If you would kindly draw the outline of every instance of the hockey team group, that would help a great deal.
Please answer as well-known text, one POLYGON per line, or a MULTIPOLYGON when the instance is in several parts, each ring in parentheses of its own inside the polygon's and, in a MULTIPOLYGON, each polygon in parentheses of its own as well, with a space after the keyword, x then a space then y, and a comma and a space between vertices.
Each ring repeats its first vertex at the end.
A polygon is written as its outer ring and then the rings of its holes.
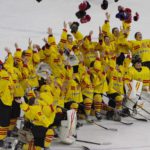
POLYGON ((145 110, 143 100, 141 95, 143 94, 150 96, 150 39, 143 39, 141 31, 136 32, 133 40, 129 40, 128 38, 132 29, 132 23, 130 15, 131 9, 118 6, 119 13, 115 16, 122 21, 122 28, 111 27, 110 14, 106 12, 106 19, 99 29, 99 33, 97 33, 99 37, 97 41, 92 39, 93 31, 90 31, 87 35, 83 35, 79 29, 80 25, 78 22, 64 22, 60 41, 56 42, 52 28, 47 29, 48 37, 43 39, 44 45, 33 44, 30 38, 26 50, 22 50, 16 42, 15 45, 16 50, 13 55, 9 48, 5 48, 7 55, 4 62, 0 61, 0 147, 6 149, 6 140, 10 137, 15 137, 18 141, 15 150, 45 150, 50 148, 54 136, 60 139, 60 142, 71 144, 76 141, 75 130, 81 125, 79 121, 82 119, 87 121, 87 123, 92 123, 91 115, 98 120, 108 119, 109 120, 120 121, 122 117, 135 116, 139 109, 145 110), (17 128, 17 121, 22 119, 22 128, 17 128))

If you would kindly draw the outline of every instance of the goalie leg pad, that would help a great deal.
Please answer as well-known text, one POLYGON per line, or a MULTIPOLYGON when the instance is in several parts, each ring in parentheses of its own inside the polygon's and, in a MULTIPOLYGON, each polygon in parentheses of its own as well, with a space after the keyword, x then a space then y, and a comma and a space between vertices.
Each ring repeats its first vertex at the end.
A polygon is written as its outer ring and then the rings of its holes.
POLYGON ((61 123, 61 127, 59 128, 60 132, 60 135, 59 136, 62 142, 66 144, 71 144, 75 142, 75 140, 74 136, 76 133, 76 125, 77 125, 76 121, 77 123, 76 112, 75 110, 70 110, 68 111, 67 112, 67 120, 62 120, 61 123))

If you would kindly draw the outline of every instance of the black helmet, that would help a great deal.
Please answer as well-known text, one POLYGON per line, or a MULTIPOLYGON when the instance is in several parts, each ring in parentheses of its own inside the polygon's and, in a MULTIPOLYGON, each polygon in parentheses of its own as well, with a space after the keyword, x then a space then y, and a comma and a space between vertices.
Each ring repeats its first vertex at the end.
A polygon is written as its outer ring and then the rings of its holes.
POLYGON ((133 65, 138 62, 142 62, 142 61, 139 55, 137 54, 136 54, 132 56, 132 63, 133 65))

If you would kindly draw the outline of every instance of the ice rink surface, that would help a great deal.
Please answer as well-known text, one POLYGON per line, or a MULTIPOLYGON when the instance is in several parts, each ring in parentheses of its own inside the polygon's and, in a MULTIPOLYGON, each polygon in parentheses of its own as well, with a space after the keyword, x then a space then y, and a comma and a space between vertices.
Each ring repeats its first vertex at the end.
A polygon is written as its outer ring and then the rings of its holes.
MULTIPOLYGON (((6 56, 4 49, 5 47, 9 47, 13 53, 15 51, 14 44, 16 41, 23 50, 27 49, 29 37, 35 43, 42 45, 44 44, 42 39, 48 36, 46 32, 48 27, 52 27, 54 35, 59 42, 61 32, 63 27, 63 21, 79 21, 75 16, 75 14, 78 10, 78 4, 83 0, 44 0, 40 3, 38 3, 34 0, 0 0, 0 59, 4 60, 6 56)), ((81 145, 88 146, 92 150, 150 150, 150 122, 143 122, 135 120, 131 118, 123 118, 124 121, 133 122, 133 125, 124 125, 118 122, 103 120, 98 123, 104 126, 118 129, 118 132, 110 131, 106 130, 95 125, 86 125, 82 127, 78 130, 78 139, 83 140, 91 141, 99 143, 110 143, 110 145, 95 145, 77 142, 73 145, 69 146, 67 145, 57 144, 54 142, 51 149, 54 150, 76 150, 81 149, 76 145, 81 145)), ((150 0, 121 0, 115 4, 113 0, 109 0, 109 8, 107 11, 111 14, 111 18, 110 22, 112 27, 116 26, 120 28, 121 22, 114 17, 117 12, 117 6, 120 5, 131 8, 133 13, 137 12, 140 14, 140 18, 138 22, 133 21, 132 25, 131 32, 129 39, 134 39, 134 33, 137 31, 141 31, 143 34, 143 38, 150 38, 150 21, 149 16, 150 0)), ((98 27, 102 25, 105 18, 105 11, 100 8, 102 0, 89 0, 91 7, 87 12, 92 18, 89 23, 80 25, 80 30, 84 35, 88 34, 90 30, 94 31, 93 39, 96 40, 98 36, 98 27)), ((145 108, 150 111, 150 103, 145 103, 145 108)), ((144 115, 150 118, 150 115, 143 112, 144 115)))

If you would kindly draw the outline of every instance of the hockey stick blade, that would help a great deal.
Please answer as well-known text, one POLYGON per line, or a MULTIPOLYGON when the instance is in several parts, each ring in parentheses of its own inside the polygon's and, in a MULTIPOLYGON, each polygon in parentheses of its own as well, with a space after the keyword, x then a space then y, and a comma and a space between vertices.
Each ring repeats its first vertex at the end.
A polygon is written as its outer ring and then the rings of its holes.
POLYGON ((147 122, 149 120, 142 118, 138 118, 131 116, 130 117, 132 118, 139 121, 147 122))
POLYGON ((133 123, 134 122, 130 122, 118 121, 121 123, 127 125, 132 125, 133 123))
MULTIPOLYGON (((81 142, 90 144, 101 145, 111 145, 113 143, 108 142, 98 143, 89 141, 81 140, 76 140, 77 142, 81 142)), ((83 147, 84 147, 84 146, 83 145, 83 147)))
POLYGON ((115 128, 109 128, 106 130, 117 131, 119 130, 115 128))

